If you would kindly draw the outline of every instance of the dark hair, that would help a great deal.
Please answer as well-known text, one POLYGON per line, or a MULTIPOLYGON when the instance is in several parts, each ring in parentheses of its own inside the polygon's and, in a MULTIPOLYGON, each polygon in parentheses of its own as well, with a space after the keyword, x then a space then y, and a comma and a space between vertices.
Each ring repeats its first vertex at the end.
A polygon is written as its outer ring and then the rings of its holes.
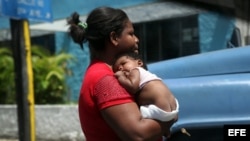
POLYGON ((87 41, 89 42, 89 47, 95 50, 95 51, 99 51, 104 50, 105 46, 105 41, 109 39, 109 34, 113 31, 119 36, 122 32, 128 19, 128 17, 126 13, 120 9, 116 9, 109 7, 101 7, 94 9, 88 16, 86 21, 87 27, 85 28, 78 24, 81 23, 81 22, 79 18, 79 14, 75 12, 71 15, 71 17, 67 19, 68 24, 70 25, 69 29, 69 33, 72 38, 74 42, 78 44, 83 48, 83 43, 87 41))
MULTIPOLYGON (((115 59, 114 64, 116 60, 121 57, 123 56, 127 56, 135 60, 142 60, 143 62, 142 56, 140 54, 133 52, 125 52, 121 53, 114 57, 116 58, 114 59, 114 61, 115 59)), ((146 63, 145 64, 144 62, 142 67, 147 70, 148 69, 146 63)))

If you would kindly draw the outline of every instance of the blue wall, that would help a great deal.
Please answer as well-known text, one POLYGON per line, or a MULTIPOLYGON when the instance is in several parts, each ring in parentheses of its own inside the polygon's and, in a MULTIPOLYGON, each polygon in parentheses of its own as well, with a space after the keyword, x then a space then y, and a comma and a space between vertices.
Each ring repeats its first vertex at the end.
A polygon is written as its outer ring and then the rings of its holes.
MULTIPOLYGON (((234 26, 235 20, 231 17, 227 17, 223 16, 218 13, 206 12, 208 13, 201 13, 199 16, 199 25, 200 43, 200 47, 201 53, 226 48, 227 41, 230 39, 234 26)), ((70 88, 70 99, 73 101, 77 101, 79 94, 80 89, 83 76, 87 67, 89 63, 89 52, 85 45, 84 51, 80 49, 79 45, 72 42, 67 33, 61 32, 57 32, 55 37, 56 47, 56 52, 59 52, 63 50, 75 56, 75 62, 69 64, 70 69, 72 69, 73 75, 68 77, 68 84, 70 88)), ((109 6, 119 8, 130 7, 130 6, 158 1, 159 0, 96 0, 51 0, 52 4, 52 8, 54 20, 65 19, 72 13, 76 11, 82 15, 86 15, 93 9, 100 6, 109 6)), ((5 17, 0 17, 0 28, 9 28, 9 19, 5 17)), ((31 20, 30 24, 34 24, 36 22, 31 20)))
POLYGON ((207 13, 203 13, 199 14, 199 19, 198 17, 199 23, 200 45, 200 51, 201 53, 206 52, 218 50, 227 48, 227 43, 231 38, 235 24, 235 18, 227 16, 224 13, 223 15, 217 12, 218 13, 212 12, 205 12, 207 13))
MULTIPOLYGON (((69 96, 72 101, 77 101, 81 85, 80 85, 82 81, 83 75, 89 63, 89 52, 87 47, 83 50, 80 49, 79 45, 73 43, 66 33, 61 32, 57 32, 55 37, 56 43, 56 52, 59 52, 63 50, 75 56, 75 62, 69 64, 70 69, 72 69, 72 76, 69 76, 67 80, 68 80, 68 84, 70 88, 69 92, 69 96)), ((151 2, 158 1, 156 0, 103 0, 51 0, 52 10, 54 20, 67 19, 65 18, 69 16, 75 11, 82 15, 86 15, 87 14, 93 9, 100 6, 109 6, 117 8, 121 8, 151 2)), ((6 17, 0 17, 0 29, 9 28, 9 19, 6 17)), ((30 21, 30 24, 34 24, 38 22, 36 21, 30 21)))
MULTIPOLYGON (((86 69, 89 64, 89 51, 87 45, 84 45, 84 50, 80 49, 80 46, 72 42, 67 33, 62 33, 58 32, 57 34, 56 32, 56 51, 59 52, 63 50, 71 54, 76 58, 75 62, 69 64, 69 67, 72 71, 72 76, 69 76, 67 80, 68 85, 70 90, 69 91, 69 96, 71 101, 76 102, 78 99, 80 89, 83 77, 84 74, 86 69)), ((99 6, 109 6, 113 7, 120 8, 131 6, 148 2, 152 2, 157 0, 122 0, 124 1, 118 0, 84 0, 86 1, 80 0, 74 0, 74 2, 67 0, 57 1, 59 0, 53 0, 52 4, 53 8, 54 16, 55 19, 63 19, 68 16, 75 11, 81 14, 81 15, 85 15, 87 14, 93 9, 99 6), (67 6, 69 7, 62 7, 63 4, 63 6, 67 6)))
MULTIPOLYGON (((76 12, 75 11, 83 15, 87 14, 88 13, 94 8, 100 6, 110 6, 118 8, 131 6, 144 3, 158 1, 156 0, 51 0, 52 10, 54 20, 62 19, 69 16, 72 12, 76 12)), ((8 17, 2 17, 0 13, 0 29, 5 28, 9 28, 9 21, 8 17)), ((36 21, 31 21, 30 24, 36 23, 36 21)))
POLYGON ((144 3, 158 1, 156 0, 72 0, 53 0, 52 3, 53 8, 53 12, 55 19, 59 19, 67 17, 71 13, 75 11, 79 13, 84 15, 88 13, 93 9, 100 6, 109 6, 117 8, 126 7, 127 7, 144 3))
POLYGON ((63 32, 61 32, 56 33, 56 42, 57 52, 64 51, 71 54, 75 57, 74 61, 70 63, 68 67, 72 70, 72 75, 70 76, 68 76, 67 81, 69 88, 69 92, 68 94, 71 101, 73 101, 73 102, 78 100, 79 93, 83 76, 88 65, 90 61, 89 58, 89 51, 87 45, 84 45, 84 49, 82 50, 78 44, 73 43, 67 34, 63 32))

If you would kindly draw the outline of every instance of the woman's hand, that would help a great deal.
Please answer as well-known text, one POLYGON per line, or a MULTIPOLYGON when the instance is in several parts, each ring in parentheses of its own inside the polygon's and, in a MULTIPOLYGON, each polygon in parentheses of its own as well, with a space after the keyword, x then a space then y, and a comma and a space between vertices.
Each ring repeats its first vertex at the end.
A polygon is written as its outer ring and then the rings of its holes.
POLYGON ((178 121, 178 116, 177 116, 172 120, 167 122, 161 123, 167 127, 165 128, 167 128, 163 134, 163 136, 167 137, 165 138, 170 138, 171 136, 170 128, 171 128, 174 123, 178 121))
POLYGON ((174 123, 178 121, 178 115, 173 119, 171 120, 166 122, 162 122, 162 126, 164 126, 165 130, 164 128, 165 133, 164 131, 163 136, 167 137, 165 138, 170 138, 171 137, 171 133, 170 129, 174 123))

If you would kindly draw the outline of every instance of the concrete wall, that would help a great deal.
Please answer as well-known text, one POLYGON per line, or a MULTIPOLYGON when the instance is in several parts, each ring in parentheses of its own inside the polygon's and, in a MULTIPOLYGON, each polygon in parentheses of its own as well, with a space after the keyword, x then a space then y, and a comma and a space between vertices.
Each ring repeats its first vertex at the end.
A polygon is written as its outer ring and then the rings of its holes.
MULTIPOLYGON (((49 141, 84 141, 85 139, 81 129, 78 115, 77 106, 78 105, 36 105, 35 107, 36 119, 36 140, 40 141, 44 140, 49 141)), ((0 139, 6 138, 11 139, 18 139, 18 133, 17 114, 16 105, 0 105, 0 139)))

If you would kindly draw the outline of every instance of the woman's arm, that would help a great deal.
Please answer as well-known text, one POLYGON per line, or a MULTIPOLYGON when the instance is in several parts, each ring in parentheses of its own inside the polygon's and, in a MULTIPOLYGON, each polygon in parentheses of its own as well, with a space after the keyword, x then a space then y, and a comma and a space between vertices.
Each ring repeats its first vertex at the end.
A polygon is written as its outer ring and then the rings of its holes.
POLYGON ((127 141, 141 141, 145 140, 150 141, 154 141, 161 138, 163 134, 164 133, 169 132, 170 128, 174 122, 176 122, 177 118, 174 120, 167 122, 160 122, 155 120, 149 119, 143 119, 136 103, 132 102, 130 103, 122 104, 106 108, 101 111, 102 115, 106 121, 122 140, 127 141))

